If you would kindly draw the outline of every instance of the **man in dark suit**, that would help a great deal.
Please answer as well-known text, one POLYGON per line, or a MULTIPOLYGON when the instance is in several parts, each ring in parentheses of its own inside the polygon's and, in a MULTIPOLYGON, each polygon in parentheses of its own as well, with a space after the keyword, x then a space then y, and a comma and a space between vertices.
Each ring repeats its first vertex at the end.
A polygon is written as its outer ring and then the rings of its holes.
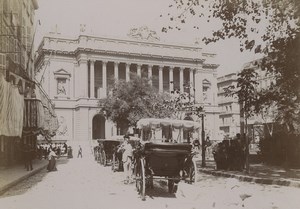
POLYGON ((29 145, 25 144, 24 147, 24 152, 25 166, 27 170, 28 171, 33 170, 32 162, 32 158, 34 153, 33 149, 31 149, 29 145))

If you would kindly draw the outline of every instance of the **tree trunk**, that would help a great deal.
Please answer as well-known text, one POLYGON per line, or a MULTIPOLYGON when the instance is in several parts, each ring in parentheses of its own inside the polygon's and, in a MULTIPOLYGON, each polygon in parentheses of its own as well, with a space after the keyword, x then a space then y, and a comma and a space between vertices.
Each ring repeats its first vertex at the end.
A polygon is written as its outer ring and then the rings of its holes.
POLYGON ((201 118, 202 124, 201 138, 202 146, 202 167, 205 167, 206 166, 205 157, 205 152, 206 148, 205 145, 206 147, 205 142, 205 138, 204 123, 204 114, 201 115, 202 120, 201 118))

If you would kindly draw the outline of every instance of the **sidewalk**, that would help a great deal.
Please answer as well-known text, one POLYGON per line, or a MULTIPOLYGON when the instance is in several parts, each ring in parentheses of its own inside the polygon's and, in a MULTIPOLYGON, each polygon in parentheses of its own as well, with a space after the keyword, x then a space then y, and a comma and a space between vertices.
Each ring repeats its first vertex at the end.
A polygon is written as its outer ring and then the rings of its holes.
POLYGON ((33 160, 32 165, 33 163, 33 169, 32 171, 28 171, 25 169, 23 164, 13 166, 6 168, 0 168, 0 195, 2 195, 5 191, 27 178, 37 173, 41 170, 46 168, 48 163, 48 160, 42 159, 44 160, 40 160, 36 159, 37 160, 33 160))
POLYGON ((238 179, 242 181, 253 182, 263 184, 268 184, 284 186, 289 186, 296 187, 300 188, 300 168, 294 169, 291 168, 287 169, 277 166, 272 166, 261 164, 250 164, 250 170, 249 174, 244 171, 238 171, 216 170, 214 161, 206 161, 206 167, 204 168, 201 167, 201 158, 197 162, 197 166, 200 172, 217 176, 227 177, 234 178, 238 179))

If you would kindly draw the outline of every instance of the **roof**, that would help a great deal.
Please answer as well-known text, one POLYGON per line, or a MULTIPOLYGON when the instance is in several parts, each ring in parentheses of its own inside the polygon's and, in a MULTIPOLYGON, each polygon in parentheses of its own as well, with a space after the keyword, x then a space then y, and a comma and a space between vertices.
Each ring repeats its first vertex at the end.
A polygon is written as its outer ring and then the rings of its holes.
POLYGON ((141 129, 145 127, 153 127, 167 126, 171 126, 175 128, 192 128, 196 129, 200 128, 200 123, 188 120, 183 120, 167 119, 149 118, 143 118, 137 122, 137 127, 141 129))

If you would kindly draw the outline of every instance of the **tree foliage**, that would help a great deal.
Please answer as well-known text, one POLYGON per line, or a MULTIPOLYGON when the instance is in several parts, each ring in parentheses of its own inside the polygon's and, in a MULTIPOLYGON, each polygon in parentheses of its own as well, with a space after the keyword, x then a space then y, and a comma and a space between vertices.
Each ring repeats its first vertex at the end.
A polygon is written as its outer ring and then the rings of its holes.
POLYGON ((195 104, 195 99, 191 92, 193 90, 193 86, 189 84, 184 84, 185 89, 186 88, 190 90, 187 92, 182 92, 181 93, 179 89, 174 89, 168 97, 169 98, 164 101, 166 107, 171 110, 172 113, 171 118, 178 119, 184 119, 185 116, 190 115, 194 115, 198 117, 199 119, 202 115, 204 110, 203 107, 195 104))
POLYGON ((299 61, 300 53, 300 33, 296 33, 295 37, 284 38, 280 38, 273 42, 272 41, 271 47, 272 51, 268 53, 267 57, 263 58, 262 63, 263 69, 269 73, 273 73, 275 77, 275 83, 273 83, 269 89, 259 92, 259 102, 262 104, 271 104, 275 103, 278 113, 275 119, 281 124, 285 124, 289 132, 300 134, 300 59, 299 61))
MULTIPOLYGON (((255 49, 255 53, 268 52, 269 44, 261 45, 261 42, 256 43, 258 34, 263 42, 271 43, 282 36, 289 37, 299 31, 300 22, 300 3, 296 0, 175 0, 169 7, 174 7, 177 9, 172 13, 168 13, 167 15, 170 19, 170 24, 162 28, 163 33, 174 29, 181 30, 182 25, 194 18, 199 18, 199 21, 205 19, 208 23, 213 19, 218 19, 221 23, 221 27, 218 29, 212 32, 211 36, 202 38, 206 44, 233 37, 240 39, 241 52, 245 49, 251 50, 255 49)), ((200 30, 202 29, 201 25, 197 25, 197 21, 193 28, 200 30)))
POLYGON ((118 125, 124 125, 128 127, 135 127, 138 120, 142 118, 150 117, 161 118, 169 117, 172 113, 170 109, 166 108, 164 102, 166 99, 166 95, 162 94, 158 94, 154 88, 150 85, 147 79, 136 76, 132 76, 134 77, 128 82, 121 80, 116 83, 106 98, 99 101, 100 112, 104 115, 109 119, 118 125))
MULTIPOLYGON (((170 25, 162 29, 163 33, 173 29, 181 29, 181 24, 185 24, 191 17, 200 18, 202 21, 204 17, 209 23, 212 19, 218 19, 221 23, 221 27, 215 31, 208 37, 204 37, 203 41, 207 44, 228 38, 234 37, 240 39, 240 48, 241 52, 245 50, 254 50, 255 53, 260 53, 265 55, 259 67, 267 72, 274 74, 274 82, 269 89, 265 89, 259 92, 251 90, 251 92, 243 92, 243 88, 250 90, 247 81, 247 76, 255 77, 254 70, 252 73, 246 70, 240 73, 238 83, 239 87, 238 94, 241 100, 250 102, 246 106, 252 106, 249 110, 256 112, 266 107, 275 103, 277 107, 277 113, 276 120, 282 124, 286 125, 288 131, 292 133, 299 133, 300 116, 299 112, 300 106, 300 63, 299 59, 300 41, 300 4, 298 0, 174 0, 170 7, 176 7, 174 14, 167 13, 170 18, 170 25)), ((195 25, 194 29, 201 29, 200 25, 195 25)))
POLYGON ((260 108, 257 102, 258 100, 258 95, 256 90, 258 85, 257 78, 257 74, 253 68, 245 68, 239 73, 238 74, 237 86, 230 86, 227 88, 225 88, 225 92, 226 92, 228 96, 237 95, 239 104, 241 104, 246 117, 247 118, 258 112, 260 108))

